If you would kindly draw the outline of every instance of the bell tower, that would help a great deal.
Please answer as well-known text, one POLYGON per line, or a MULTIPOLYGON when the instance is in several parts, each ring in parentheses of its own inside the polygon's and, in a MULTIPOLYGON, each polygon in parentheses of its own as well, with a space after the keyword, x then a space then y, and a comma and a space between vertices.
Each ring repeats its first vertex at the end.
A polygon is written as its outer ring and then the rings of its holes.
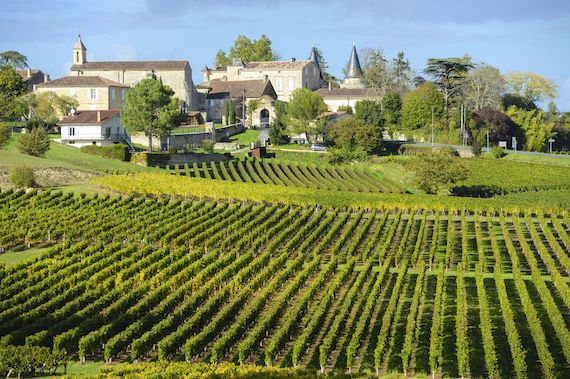
POLYGON ((81 39, 82 38, 79 34, 75 45, 73 49, 73 64, 76 65, 80 65, 85 63, 86 61, 86 50, 87 50, 81 39))

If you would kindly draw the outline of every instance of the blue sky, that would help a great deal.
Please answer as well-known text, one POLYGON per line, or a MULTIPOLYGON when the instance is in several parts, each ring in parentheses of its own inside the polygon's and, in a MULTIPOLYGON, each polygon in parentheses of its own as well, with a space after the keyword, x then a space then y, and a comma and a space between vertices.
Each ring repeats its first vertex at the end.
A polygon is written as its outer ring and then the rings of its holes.
POLYGON ((0 0, 0 51, 17 50, 26 55, 32 67, 41 69, 55 78, 65 75, 72 61, 71 50, 79 31, 87 47, 89 60, 188 60, 192 66, 194 82, 201 82, 200 68, 211 64, 218 48, 228 49, 237 34, 244 34, 254 39, 265 33, 273 42, 274 50, 284 58, 306 59, 313 44, 321 48, 333 74, 339 77, 354 42, 358 48, 381 48, 389 58, 399 51, 404 51, 416 71, 420 74, 427 58, 471 55, 475 62, 483 62, 496 66, 504 73, 512 71, 533 71, 557 81, 559 94, 557 104, 560 110, 570 111, 570 0, 544 0, 537 2, 522 0, 404 0, 394 1, 326 0, 275 0, 271 1, 219 0, 186 1, 182 0, 34 0, 23 1, 0 0))

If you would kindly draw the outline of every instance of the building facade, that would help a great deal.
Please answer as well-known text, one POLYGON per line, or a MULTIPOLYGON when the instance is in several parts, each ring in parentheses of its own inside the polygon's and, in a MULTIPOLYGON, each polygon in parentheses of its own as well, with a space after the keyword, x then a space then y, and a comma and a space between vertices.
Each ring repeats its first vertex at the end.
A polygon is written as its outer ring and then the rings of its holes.
POLYGON ((231 100, 235 104, 237 118, 242 119, 242 115, 244 111, 247 119, 246 124, 250 126, 268 126, 274 116, 274 103, 277 98, 277 94, 270 81, 266 79, 260 80, 239 80, 235 81, 217 80, 213 80, 206 85, 204 84, 198 86, 198 91, 205 95, 206 106, 206 110, 208 121, 221 122, 226 121, 225 116, 226 104, 231 100), (248 109, 252 100, 257 101, 258 107, 250 113, 248 109))
POLYGON ((131 86, 146 78, 155 78, 161 81, 165 85, 171 87, 174 92, 174 96, 179 99, 181 108, 188 110, 195 110, 197 106, 197 93, 192 78, 192 70, 188 61, 127 61, 87 62, 87 50, 79 35, 73 51, 73 65, 70 70, 70 76, 98 76, 124 85, 131 86))
POLYGON ((77 110, 103 110, 120 109, 125 100, 127 90, 130 89, 128 85, 115 82, 111 80, 95 76, 68 76, 51 81, 36 85, 35 90, 36 93, 51 92, 61 96, 67 96, 77 100, 78 104, 77 110))
POLYGON ((18 74, 22 77, 27 87, 28 92, 32 92, 34 90, 34 86, 48 81, 50 80, 49 75, 44 73, 40 70, 35 69, 31 69, 27 68, 29 69, 16 70, 18 74))
POLYGON ((298 88, 306 88, 314 91, 322 87, 324 83, 320 69, 316 60, 297 60, 293 58, 288 61, 272 61, 250 62, 246 64, 238 60, 232 61, 228 66, 211 68, 206 66, 202 69, 204 85, 216 80, 227 81, 254 80, 268 80, 272 83, 279 100, 288 101, 293 91, 298 88))
POLYGON ((87 111, 78 111, 73 114, 62 119, 58 124, 61 129, 61 143, 75 147, 81 147, 90 145, 107 146, 124 142, 130 146, 130 139, 124 128, 121 124, 118 110, 107 110, 87 111))

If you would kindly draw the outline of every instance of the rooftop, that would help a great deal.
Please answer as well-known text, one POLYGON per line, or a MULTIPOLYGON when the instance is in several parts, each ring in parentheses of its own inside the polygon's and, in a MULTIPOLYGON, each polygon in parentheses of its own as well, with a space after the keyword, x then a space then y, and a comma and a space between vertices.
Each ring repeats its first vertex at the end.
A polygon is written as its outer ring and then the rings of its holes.
POLYGON ((70 71, 87 70, 116 71, 116 70, 139 71, 150 71, 154 70, 175 71, 184 70, 188 63, 188 61, 106 61, 108 62, 103 61, 99 62, 88 62, 78 65, 73 65, 70 71))
POLYGON ((96 76, 68 76, 60 78, 54 80, 42 83, 37 85, 37 88, 68 87, 112 87, 122 87, 129 88, 128 85, 123 84, 107 79, 96 76))
POLYGON ((229 93, 230 97, 234 98, 243 96, 243 91, 246 90, 246 97, 251 98, 258 98, 264 95, 269 95, 276 98, 277 96, 273 87, 269 81, 261 80, 243 80, 235 81, 213 80, 208 84, 204 84, 201 86, 210 88, 208 95, 210 97, 214 97, 218 95, 229 93))
POLYGON ((344 98, 349 97, 363 97, 361 98, 371 97, 372 95, 369 90, 370 89, 364 88, 332 88, 330 89, 326 88, 322 88, 314 91, 323 98, 330 97, 344 98))
POLYGON ((78 111, 73 115, 68 116, 62 119, 58 124, 61 125, 77 125, 81 124, 96 125, 100 125, 114 117, 119 115, 119 110, 81 110, 83 111, 78 111))

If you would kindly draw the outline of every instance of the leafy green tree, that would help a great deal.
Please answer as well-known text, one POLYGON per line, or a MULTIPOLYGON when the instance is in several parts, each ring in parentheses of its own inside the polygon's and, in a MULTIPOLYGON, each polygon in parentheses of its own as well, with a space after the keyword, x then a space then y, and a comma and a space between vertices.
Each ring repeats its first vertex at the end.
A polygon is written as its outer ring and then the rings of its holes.
POLYGON ((471 70, 467 76, 467 80, 465 94, 465 100, 466 104, 469 109, 479 110, 483 108, 501 109, 502 97, 506 89, 506 82, 498 69, 488 65, 482 64, 471 70))
POLYGON ((19 116, 20 110, 18 99, 21 96, 26 93, 26 86, 22 78, 12 66, 8 65, 0 68, 0 120, 10 120, 19 116))
POLYGON ((33 169, 31 167, 24 165, 20 165, 13 168, 10 174, 8 179, 14 186, 22 188, 27 188, 35 186, 35 177, 33 169))
POLYGON ((448 125, 449 117, 449 111, 450 101, 455 97, 459 95, 465 83, 468 71, 474 67, 469 56, 465 56, 461 58, 432 58, 428 59, 426 69, 423 71, 434 78, 434 82, 439 88, 443 94, 444 102, 445 124, 448 125))
POLYGON ((173 97, 174 92, 169 86, 163 86, 161 82, 155 79, 149 78, 142 80, 130 89, 127 93, 125 101, 121 110, 121 120, 126 129, 130 131, 143 132, 148 138, 149 144, 148 148, 150 152, 152 148, 152 135, 163 136, 168 135, 172 129, 176 127, 177 122, 179 118, 178 99, 173 97))
POLYGON ((229 104, 227 106, 227 121, 228 125, 232 125, 236 123, 236 114, 235 103, 233 100, 229 100, 225 103, 229 104))
POLYGON ((405 53, 400 51, 394 59, 393 57, 392 64, 392 91, 397 92, 401 96, 407 93, 411 90, 413 85, 412 80, 412 71, 410 65, 409 60, 405 58, 405 53))
POLYGON ((544 151, 545 148, 549 139, 555 137, 555 122, 549 119, 548 115, 538 109, 529 111, 512 106, 507 110, 506 114, 517 124, 521 126, 524 131, 524 135, 525 141, 524 146, 525 150, 532 151, 544 151))
POLYGON ((253 125, 253 115, 256 111, 261 106, 261 102, 260 99, 250 99, 246 106, 246 110, 248 122, 250 127, 253 125))
POLYGON ((293 134, 299 134, 306 133, 308 141, 312 141, 311 137, 323 131, 324 124, 316 119, 327 109, 322 97, 306 88, 297 88, 292 92, 290 100, 287 106, 287 113, 289 117, 290 131, 293 134))
POLYGON ((456 183, 466 180, 468 176, 468 171, 464 164, 461 162, 461 158, 453 157, 447 154, 434 153, 430 154, 421 154, 415 157, 410 163, 411 168, 414 172, 415 176, 414 181, 419 188, 427 193, 432 194, 444 191, 449 192, 456 183))
POLYGON ((382 147, 382 129, 380 125, 368 123, 365 120, 350 116, 342 118, 330 126, 327 135, 330 140, 337 146, 346 149, 350 150, 356 147, 360 147, 368 154, 380 151, 382 147))
POLYGON ((5 51, 0 54, 0 66, 11 66, 16 69, 23 69, 28 67, 27 57, 16 51, 5 51))
POLYGON ((400 128, 401 117, 402 109, 402 101, 399 93, 393 92, 388 92, 384 97, 382 101, 383 107, 383 114, 385 127, 391 135, 400 128))
POLYGON ((537 102, 548 100, 554 100, 557 96, 557 86, 555 82, 538 74, 530 72, 514 72, 506 75, 506 80, 510 88, 511 92, 521 97, 525 102, 525 108, 537 102))
POLYGON ((8 143, 11 137, 12 131, 11 127, 7 124, 2 122, 0 122, 0 149, 3 149, 8 143))
POLYGON ((269 137, 272 144, 279 145, 283 145, 288 143, 290 138, 287 134, 287 102, 277 100, 274 105, 275 116, 269 128, 269 137))
POLYGON ((380 49, 364 49, 363 70, 363 74, 367 85, 380 101, 384 96, 392 87, 393 79, 387 61, 383 53, 380 49))
POLYGON ((68 116, 72 107, 78 108, 78 101, 67 96, 59 96, 52 92, 34 93, 26 94, 20 98, 20 102, 22 117, 26 120, 26 124, 29 129, 40 127, 49 129, 55 126, 59 120, 61 116, 68 116))
POLYGON ((38 157, 43 157, 49 149, 50 145, 50 140, 49 135, 46 129, 39 127, 33 128, 31 132, 21 135, 18 140, 19 144, 18 148, 19 148, 20 153, 38 157))
POLYGON ((244 35, 238 35, 230 49, 229 54, 227 54, 222 50, 218 50, 215 59, 214 66, 227 66, 232 60, 236 59, 240 60, 245 64, 254 61, 268 61, 275 60, 279 58, 277 54, 273 52, 271 45, 271 40, 266 35, 262 35, 258 40, 251 39, 244 35))
POLYGON ((402 128, 410 130, 416 130, 431 125, 432 115, 432 108, 436 124, 440 121, 444 112, 445 102, 443 96, 433 83, 427 82, 411 92, 405 95, 403 99, 402 112, 402 128))
POLYGON ((355 117, 369 124, 378 127, 381 131, 384 126, 384 119, 380 103, 372 100, 362 100, 355 103, 355 117))
POLYGON ((507 109, 514 106, 520 109, 529 110, 533 110, 538 108, 534 102, 529 102, 522 97, 516 94, 510 93, 506 93, 502 98, 503 109, 507 109))
POLYGON ((327 162, 333 164, 339 164, 347 162, 362 162, 368 160, 369 156, 366 150, 361 147, 357 146, 353 146, 351 147, 332 147, 328 149, 328 153, 326 157, 327 162))

